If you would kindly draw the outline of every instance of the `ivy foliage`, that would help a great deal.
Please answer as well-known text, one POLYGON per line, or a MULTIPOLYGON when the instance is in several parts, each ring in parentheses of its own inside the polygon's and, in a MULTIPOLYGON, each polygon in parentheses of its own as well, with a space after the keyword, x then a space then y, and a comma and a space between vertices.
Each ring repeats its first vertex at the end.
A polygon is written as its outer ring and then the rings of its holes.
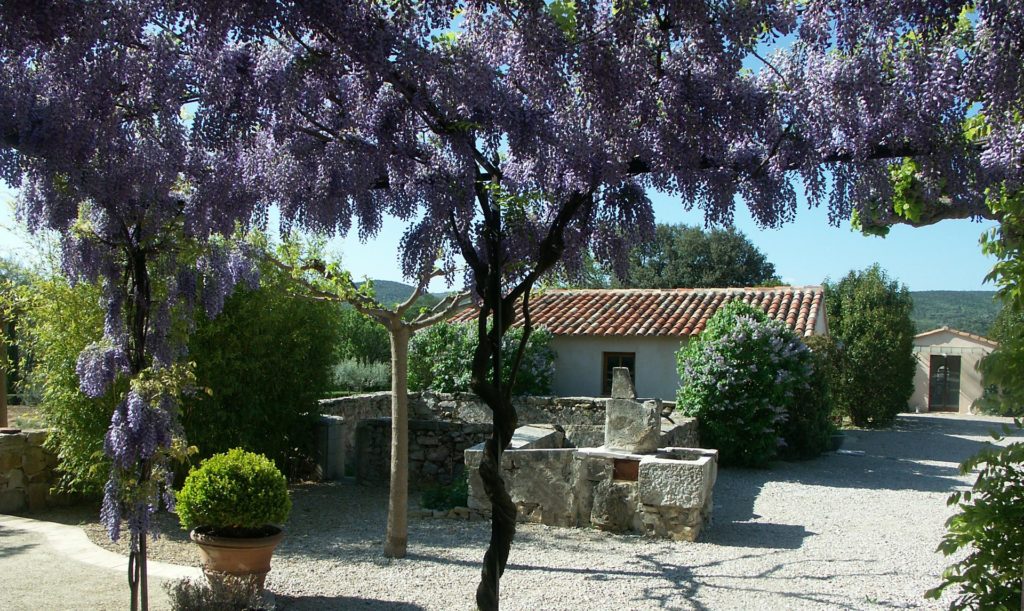
POLYGON ((271 460, 262 455, 235 448, 225 453, 213 455, 191 470, 177 496, 176 510, 183 528, 188 530, 201 526, 210 527, 219 531, 241 531, 258 529, 263 526, 283 524, 287 520, 292 504, 288 492, 286 479, 271 460))
POLYGON ((727 466, 765 467, 777 457, 785 436, 800 440, 797 455, 821 452, 826 439, 807 443, 802 427, 808 422, 822 422, 827 431, 827 412, 820 402, 817 408, 826 416, 797 413, 800 401, 813 393, 813 361, 809 349, 781 322, 770 320, 763 311, 742 302, 731 302, 718 310, 698 337, 691 340, 676 354, 681 383, 676 402, 685 415, 699 418, 702 443, 719 450, 720 463, 727 466), (792 426, 786 425, 792 411, 792 426))
MULTIPOLYGON (((432 326, 417 333, 410 341, 409 354, 409 389, 415 391, 430 390, 447 393, 470 392, 471 363, 477 342, 476 323, 462 323, 444 322, 432 326)), ((526 346, 522 364, 513 388, 513 395, 531 395, 538 396, 550 394, 556 354, 550 346, 553 336, 546 328, 539 327, 533 329, 526 346)), ((502 345, 503 379, 510 375, 515 352, 523 336, 522 327, 512 327, 504 336, 502 345)))
MULTIPOLYGON (((926 592, 926 598, 939 599, 945 590, 952 587, 957 594, 949 609, 978 609, 1005 611, 1020 609, 1024 560, 1024 442, 1015 442, 1004 447, 988 448, 961 464, 960 473, 966 475, 978 470, 977 478, 970 491, 954 492, 948 499, 948 505, 956 505, 961 511, 947 520, 947 532, 937 548, 946 556, 968 554, 944 571, 940 585, 926 592)), ((1013 430, 1004 425, 1003 434, 1010 434, 1013 430)), ((1004 438, 993 432, 993 437, 998 441, 1004 438)), ((1023 423, 1016 419, 1015 424, 1019 430, 1023 423)))
POLYGON ((835 415, 849 417, 855 425, 863 427, 884 427, 890 425, 898 413, 905 410, 913 391, 913 382, 916 366, 913 354, 914 325, 911 318, 913 304, 907 287, 892 279, 877 264, 862 271, 852 271, 838 282, 824 281, 825 303, 830 332, 841 352, 840 363, 828 381, 835 415))

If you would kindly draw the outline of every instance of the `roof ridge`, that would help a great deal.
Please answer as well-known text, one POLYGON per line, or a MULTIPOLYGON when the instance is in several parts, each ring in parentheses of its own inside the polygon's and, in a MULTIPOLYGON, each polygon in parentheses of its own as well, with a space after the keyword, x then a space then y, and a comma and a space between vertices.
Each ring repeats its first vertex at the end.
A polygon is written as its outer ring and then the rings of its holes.
POLYGON ((691 287, 669 288, 550 288, 541 290, 547 293, 671 293, 694 292, 724 292, 728 293, 745 292, 768 292, 772 291, 787 292, 793 292, 813 290, 824 290, 822 285, 777 285, 764 287, 691 287))

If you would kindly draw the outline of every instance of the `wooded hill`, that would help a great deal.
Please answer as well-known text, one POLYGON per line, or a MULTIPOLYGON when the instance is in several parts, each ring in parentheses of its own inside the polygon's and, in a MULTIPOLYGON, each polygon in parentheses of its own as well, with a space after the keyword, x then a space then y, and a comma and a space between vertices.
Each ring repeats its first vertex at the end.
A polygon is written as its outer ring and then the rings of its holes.
POLYGON ((911 296, 914 303, 913 317, 918 333, 945 326, 981 335, 987 335, 990 327, 1001 307, 1001 303, 995 299, 995 291, 912 291, 911 296))

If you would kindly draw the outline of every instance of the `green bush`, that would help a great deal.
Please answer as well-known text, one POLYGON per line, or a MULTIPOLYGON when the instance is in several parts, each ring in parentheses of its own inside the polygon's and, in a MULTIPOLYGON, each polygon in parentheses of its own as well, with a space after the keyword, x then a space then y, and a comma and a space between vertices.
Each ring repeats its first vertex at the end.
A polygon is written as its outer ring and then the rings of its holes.
POLYGON ((1015 310, 1008 304, 999 313, 990 331, 991 338, 999 342, 998 347, 980 361, 979 368, 982 373, 986 393, 976 402, 976 406, 982 413, 1006 416, 1024 416, 1024 312, 1015 310))
POLYGON ((426 509, 439 510, 449 510, 456 507, 466 507, 468 502, 468 481, 465 475, 461 477, 456 477, 452 483, 447 485, 438 485, 425 488, 421 494, 421 507, 426 509))
POLYGON ((109 461, 103 453, 103 440, 114 410, 126 388, 126 381, 120 380, 102 397, 92 400, 80 392, 76 366, 79 353, 88 345, 101 340, 105 315, 100 306, 100 289, 95 285, 79 283, 72 287, 62 276, 34 277, 19 295, 19 308, 22 314, 18 340, 27 365, 23 370, 22 391, 40 401, 38 408, 51 432, 45 444, 57 454, 60 467, 59 488, 64 491, 91 494, 101 493, 109 473, 109 461))
POLYGON ((898 413, 905 411, 913 390, 913 382, 916 366, 912 351, 915 331, 911 317, 913 303, 906 287, 889 278, 879 266, 875 265, 861 272, 851 272, 837 283, 825 282, 825 302, 830 331, 841 348, 841 365, 835 377, 829 380, 834 410, 841 416, 848 416, 855 425, 865 427, 882 427, 890 425, 898 413))
POLYGON ((267 457, 235 448, 225 453, 212 456, 201 463, 199 467, 191 469, 182 488, 177 494, 176 510, 183 528, 189 530, 201 526, 210 527, 221 533, 240 534, 244 531, 257 530, 264 526, 284 524, 292 508, 285 477, 267 457))
MULTIPOLYGON (((812 358, 808 349, 783 323, 770 320, 760 309, 738 302, 732 302, 720 309, 709 321, 701 335, 687 343, 676 355, 682 385, 677 395, 677 404, 684 414, 699 418, 702 443, 719 451, 721 465, 763 467, 776 457, 782 437, 788 435, 797 455, 824 448, 819 442, 820 407, 800 406, 798 402, 814 394, 812 358), (794 422, 786 424, 791 411, 794 422)), ((823 425, 827 431, 827 415, 823 425)))
POLYGON ((980 470, 971 491, 953 492, 948 501, 949 505, 957 504, 960 511, 947 521, 947 531, 937 549, 947 557, 966 551, 967 555, 944 571, 941 584, 925 593, 927 598, 939 599, 946 588, 953 587, 957 594, 949 609, 970 609, 1003 610, 1020 609, 1022 590, 1022 568, 1024 564, 1024 443, 1016 442, 1001 448, 988 448, 961 464, 960 471, 964 475, 980 470))
POLYGON ((261 285, 257 290, 239 288, 228 298, 220 315, 212 320, 202 318, 189 341, 190 358, 195 362, 196 385, 210 390, 184 397, 181 418, 189 443, 198 447, 200 459, 239 446, 267 455, 292 477, 303 476, 314 453, 314 432, 319 412, 319 401, 332 386, 340 312, 335 304, 310 300, 289 291, 289 278, 269 266, 262 270, 261 285))
POLYGON ((248 611, 261 609, 263 603, 257 578, 250 576, 242 577, 226 574, 211 580, 205 578, 195 579, 185 579, 167 582, 164 586, 170 600, 172 611, 248 611))
POLYGON ((384 326, 356 310, 351 306, 346 304, 340 306, 340 312, 338 316, 339 333, 338 356, 343 360, 349 360, 368 363, 390 362, 390 342, 388 333, 384 326))
MULTIPOLYGON (((477 344, 477 328, 475 323, 460 324, 443 322, 415 334, 410 342, 409 357, 409 388, 414 391, 429 390, 448 393, 469 391, 472 358, 477 344)), ((541 396, 550 394, 556 353, 549 347, 553 336, 546 328, 535 328, 531 333, 512 394, 541 396)), ((507 332, 503 340, 502 353, 504 368, 503 378, 508 379, 516 349, 523 335, 522 327, 514 327, 507 332)))
POLYGON ((335 365, 333 369, 333 380, 334 388, 345 391, 366 392, 389 390, 391 386, 391 375, 389 362, 363 362, 352 359, 344 359, 335 365))
MULTIPOLYGON (((301 475, 311 460, 314 444, 313 434, 320 399, 331 385, 340 310, 333 304, 309 300, 284 289, 285 277, 271 269, 263 271, 263 286, 256 291, 238 290, 227 300, 222 314, 215 320, 200 319, 188 345, 190 360, 194 361, 199 392, 182 398, 180 417, 188 443, 198 446, 200 458, 238 446, 270 456, 292 476, 301 475)), ((46 443, 57 452, 61 471, 60 489, 90 494, 101 493, 109 472, 109 462, 103 454, 103 440, 114 410, 128 383, 120 379, 106 396, 92 400, 81 393, 75 368, 79 352, 102 337, 104 318, 98 287, 81 281, 73 286, 59 276, 34 278, 19 294, 20 311, 19 344, 25 358, 23 392, 40 398, 39 408, 52 432, 46 443)))

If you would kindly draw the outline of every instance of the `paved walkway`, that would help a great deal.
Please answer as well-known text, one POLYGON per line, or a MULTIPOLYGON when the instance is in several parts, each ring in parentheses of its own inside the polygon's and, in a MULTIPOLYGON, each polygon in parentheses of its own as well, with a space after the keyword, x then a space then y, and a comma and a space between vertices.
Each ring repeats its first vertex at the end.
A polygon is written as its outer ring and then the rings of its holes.
MULTIPOLYGON (((0 514, 0 609, 7 611, 35 610, 64 611, 120 610, 128 608, 127 558, 95 546, 79 527, 0 514)), ((202 573, 196 568, 149 562, 150 609, 156 611, 171 608, 162 584, 170 580, 186 577, 199 577, 202 573)))

